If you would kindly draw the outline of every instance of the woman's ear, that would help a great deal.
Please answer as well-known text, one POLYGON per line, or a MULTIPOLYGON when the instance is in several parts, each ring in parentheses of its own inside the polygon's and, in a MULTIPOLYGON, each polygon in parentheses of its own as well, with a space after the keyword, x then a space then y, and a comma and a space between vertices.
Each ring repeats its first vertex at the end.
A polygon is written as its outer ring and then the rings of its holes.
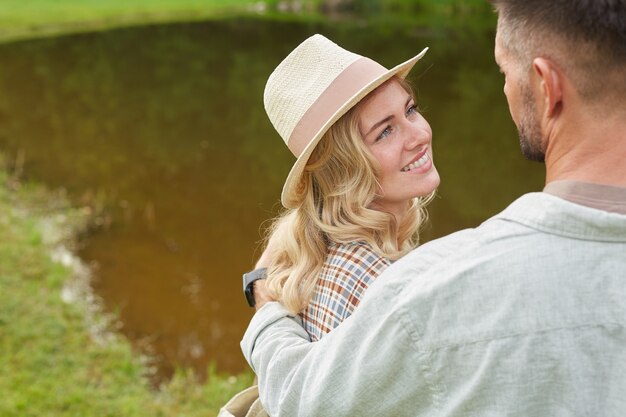
POLYGON ((538 83, 538 94, 543 104, 543 116, 549 118, 555 117, 560 111, 562 106, 563 92, 563 75, 554 62, 546 58, 534 58, 532 67, 534 74, 537 78, 538 83))

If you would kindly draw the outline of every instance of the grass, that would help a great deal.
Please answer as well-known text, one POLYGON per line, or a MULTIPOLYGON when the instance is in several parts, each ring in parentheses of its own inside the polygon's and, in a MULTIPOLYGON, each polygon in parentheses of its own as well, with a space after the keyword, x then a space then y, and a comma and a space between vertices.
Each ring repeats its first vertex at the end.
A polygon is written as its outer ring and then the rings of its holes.
POLYGON ((54 416, 214 416, 228 398, 251 383, 252 375, 230 376, 219 375, 211 369, 206 383, 199 384, 192 373, 181 371, 171 380, 157 389, 150 387, 148 376, 150 371, 144 360, 133 352, 128 341, 103 326, 107 321, 92 300, 87 285, 81 288, 78 281, 85 278, 65 248, 75 234, 86 226, 90 214, 84 209, 71 208, 62 194, 53 194, 39 187, 21 185, 0 171, 0 390, 0 415, 4 417, 54 416), (59 260, 54 261, 54 252, 59 260))
POLYGON ((342 23, 353 21, 391 25, 441 27, 445 28, 475 20, 482 25, 486 19, 490 25, 494 19, 488 0, 356 0, 344 2, 344 6, 336 6, 337 2, 326 0, 0 0, 0 42, 111 29, 126 26, 207 20, 220 18, 253 16, 278 20, 290 20, 315 21, 333 19, 344 13, 342 23), (332 12, 327 11, 332 4, 339 8, 332 12))
POLYGON ((2 0, 0 6, 0 42, 60 34, 110 29, 116 27, 143 24, 201 20, 222 17, 235 14, 253 14, 260 2, 253 0, 2 0))

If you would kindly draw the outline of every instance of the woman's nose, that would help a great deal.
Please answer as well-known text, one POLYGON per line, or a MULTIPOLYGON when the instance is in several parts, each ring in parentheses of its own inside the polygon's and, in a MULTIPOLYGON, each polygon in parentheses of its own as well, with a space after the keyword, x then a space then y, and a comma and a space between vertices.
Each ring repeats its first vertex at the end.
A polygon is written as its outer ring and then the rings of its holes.
POLYGON ((428 140, 428 133, 421 127, 411 123, 410 122, 405 130, 405 135, 406 135, 404 143, 407 150, 411 150, 426 143, 428 140))

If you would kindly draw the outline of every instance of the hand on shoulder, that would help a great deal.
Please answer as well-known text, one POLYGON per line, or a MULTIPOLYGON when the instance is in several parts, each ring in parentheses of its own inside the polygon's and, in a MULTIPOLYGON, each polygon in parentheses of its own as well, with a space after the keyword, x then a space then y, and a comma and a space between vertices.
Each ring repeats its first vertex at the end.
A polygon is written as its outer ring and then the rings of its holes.
MULTIPOLYGON (((254 281, 253 286, 254 298, 256 303, 254 308, 258 311, 262 306, 268 302, 275 301, 270 295, 267 289, 265 279, 254 281)), ((277 245, 276 244, 275 239, 270 238, 255 266, 256 269, 269 267, 271 260, 275 253, 277 245)))

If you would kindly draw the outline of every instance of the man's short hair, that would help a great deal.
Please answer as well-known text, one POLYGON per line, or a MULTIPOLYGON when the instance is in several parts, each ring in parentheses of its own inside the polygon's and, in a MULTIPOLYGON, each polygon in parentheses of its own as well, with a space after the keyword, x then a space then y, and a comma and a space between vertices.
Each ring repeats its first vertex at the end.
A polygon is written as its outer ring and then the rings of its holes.
POLYGON ((591 100, 609 95, 621 94, 622 100, 626 90, 626 0, 490 0, 499 13, 499 35, 505 48, 520 60, 520 64, 530 66, 534 57, 541 56, 554 60, 568 75, 573 81, 579 93, 584 99, 591 100))

